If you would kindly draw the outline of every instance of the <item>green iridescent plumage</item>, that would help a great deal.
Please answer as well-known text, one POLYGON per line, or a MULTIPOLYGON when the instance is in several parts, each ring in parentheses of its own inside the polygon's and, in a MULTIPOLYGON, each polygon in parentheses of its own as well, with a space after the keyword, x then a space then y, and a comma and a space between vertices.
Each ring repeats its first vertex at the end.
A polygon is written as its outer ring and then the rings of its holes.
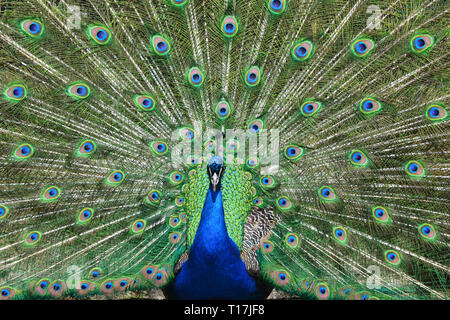
POLYGON ((220 180, 227 234, 238 247, 240 257, 251 276, 296 297, 310 299, 449 299, 448 163, 448 18, 449 3, 443 0, 397 1, 302 1, 268 0, 228 1, 180 0, 116 1, 83 1, 79 17, 61 1, 5 1, 0 9, 0 181, 0 299, 60 299, 70 295, 80 300, 97 295, 124 295, 128 291, 168 290, 187 260, 197 231, 211 179, 206 166, 211 155, 222 156, 226 164, 220 180), (374 6, 380 8, 381 15, 371 15, 374 6), (378 270, 382 276, 372 282, 378 270))

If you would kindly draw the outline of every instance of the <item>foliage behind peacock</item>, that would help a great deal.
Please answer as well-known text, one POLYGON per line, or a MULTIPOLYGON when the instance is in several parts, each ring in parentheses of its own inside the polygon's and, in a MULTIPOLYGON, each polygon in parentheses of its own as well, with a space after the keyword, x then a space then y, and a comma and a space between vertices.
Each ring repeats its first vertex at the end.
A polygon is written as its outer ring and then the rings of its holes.
POLYGON ((450 267, 449 132, 447 104, 449 99, 449 5, 443 0, 411 1, 218 0, 78 1, 32 0, 28 1, 1 1, 0 31, 1 141, 0 150, 0 299, 32 299, 111 295, 122 291, 161 288, 169 299, 259 299, 267 297, 274 287, 305 299, 448 299, 450 267))

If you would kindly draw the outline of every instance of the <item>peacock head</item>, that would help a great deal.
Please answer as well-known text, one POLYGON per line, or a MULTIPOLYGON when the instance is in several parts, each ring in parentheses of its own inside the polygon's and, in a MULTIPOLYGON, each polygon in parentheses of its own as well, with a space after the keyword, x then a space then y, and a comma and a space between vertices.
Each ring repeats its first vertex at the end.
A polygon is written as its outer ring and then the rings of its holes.
POLYGON ((224 167, 224 162, 222 157, 218 156, 212 156, 209 161, 207 168, 213 190, 215 192, 217 187, 220 183, 220 180, 223 173, 224 167))

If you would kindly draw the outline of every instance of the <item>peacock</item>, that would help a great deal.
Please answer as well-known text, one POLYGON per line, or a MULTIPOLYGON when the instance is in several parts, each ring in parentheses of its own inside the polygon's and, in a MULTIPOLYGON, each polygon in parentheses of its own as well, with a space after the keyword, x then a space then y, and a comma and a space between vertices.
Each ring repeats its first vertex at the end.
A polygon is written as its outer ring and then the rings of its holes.
POLYGON ((450 285, 449 102, 449 3, 444 0, 249 0, 245 1, 227 0, 2 0, 0 15, 0 300, 16 299, 120 298, 133 291, 160 290, 167 299, 266 299, 273 291, 284 292, 289 299, 352 300, 448 299, 450 285))

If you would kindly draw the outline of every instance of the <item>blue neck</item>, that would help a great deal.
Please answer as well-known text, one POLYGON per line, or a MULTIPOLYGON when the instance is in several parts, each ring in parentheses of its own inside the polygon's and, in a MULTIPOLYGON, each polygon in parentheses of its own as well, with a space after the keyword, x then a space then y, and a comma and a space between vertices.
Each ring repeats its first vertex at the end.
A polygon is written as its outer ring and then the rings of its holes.
POLYGON ((169 297, 179 299, 256 299, 264 297, 256 282, 247 272, 244 264, 240 257, 240 253, 237 246, 228 235, 225 222, 221 191, 219 186, 215 193, 210 186, 204 205, 200 221, 193 244, 190 249, 189 258, 183 265, 170 291, 169 297))

